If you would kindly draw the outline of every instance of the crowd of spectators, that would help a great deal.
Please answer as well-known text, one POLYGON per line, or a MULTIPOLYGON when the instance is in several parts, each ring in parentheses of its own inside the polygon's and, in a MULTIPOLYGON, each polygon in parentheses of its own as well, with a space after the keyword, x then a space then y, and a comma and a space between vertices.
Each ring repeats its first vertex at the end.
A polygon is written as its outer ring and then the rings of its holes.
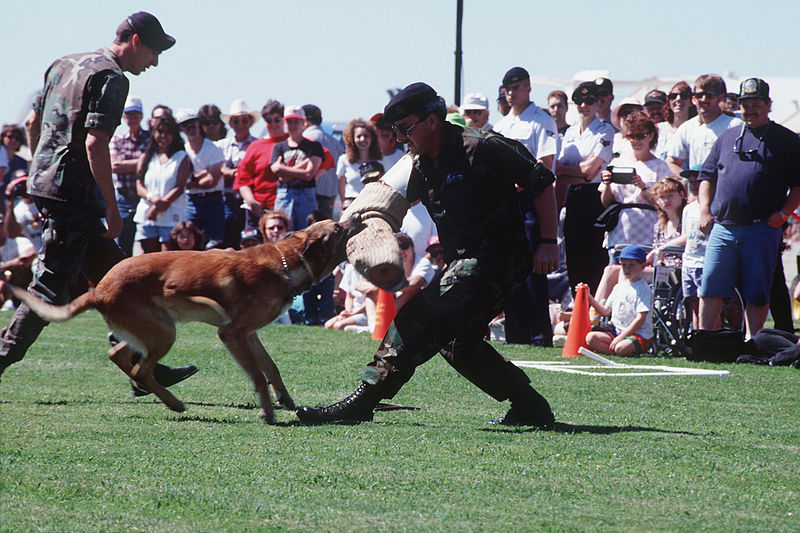
MULTIPOLYGON (((468 93, 460 104, 448 107, 450 122, 500 133, 521 142, 535 158, 554 171, 557 206, 563 211, 559 231, 570 289, 584 282, 602 305, 621 275, 613 249, 632 244, 653 248, 667 243, 688 246, 683 285, 688 297, 701 297, 702 258, 713 196, 698 197, 698 174, 715 183, 723 166, 710 167, 707 158, 719 137, 729 129, 742 130, 737 142, 741 145, 746 128, 736 99, 745 93, 729 93, 720 75, 702 75, 691 83, 679 81, 666 92, 654 87, 641 102, 628 97, 615 105, 614 83, 606 77, 579 83, 570 95, 560 89, 550 92, 540 108, 531 98, 531 79, 525 68, 513 67, 502 79, 495 102, 501 117, 493 126, 489 121, 490 101, 482 92, 468 93), (601 229, 596 222, 604 210, 616 205, 620 208, 614 225, 601 229), (566 120, 571 99, 578 118, 572 125, 566 120)), ((196 110, 156 104, 145 129, 143 104, 138 97, 129 96, 122 115, 126 127, 111 140, 112 171, 124 229, 117 242, 127 255, 179 249, 241 248, 275 240, 291 230, 301 230, 316 219, 335 218, 362 191, 364 184, 391 168, 405 152, 392 125, 380 114, 350 120, 339 138, 322 129, 322 111, 315 105, 287 105, 271 99, 256 113, 242 100, 233 100, 227 114, 211 103, 196 110), (260 139, 254 135, 261 127, 266 133, 260 139)), ((29 163, 24 128, 8 124, 1 130, 0 173, 8 200, 0 203, 4 215, 2 238, 21 239, 15 260, 5 243, 0 249, 2 264, 30 266, 30 249, 37 249, 42 230, 24 185, 29 163)), ((367 331, 374 325, 375 289, 349 265, 341 265, 336 276, 293 305, 290 320, 353 331, 367 331)), ((552 346, 550 301, 565 301, 545 275, 533 274, 512 297, 504 312, 506 342, 552 346)), ((421 203, 412 206, 398 236, 411 288, 397 294, 399 305, 428 282, 442 265, 436 228, 421 203)), ((549 240, 540 238, 542 226, 553 222, 540 217, 533 197, 520 189, 519 199, 532 255, 549 240)), ((786 194, 774 202, 784 222, 793 209, 783 211, 786 194)), ((757 97, 769 104, 768 90, 759 85, 757 97)), ((796 181, 780 175, 788 190, 796 181)), ((762 291, 757 292, 759 310, 764 307, 762 291)), ((694 304, 694 323, 699 326, 699 310, 694 304)), ((780 292, 781 275, 772 287, 780 292)), ((761 326, 753 322, 752 334, 761 326)))

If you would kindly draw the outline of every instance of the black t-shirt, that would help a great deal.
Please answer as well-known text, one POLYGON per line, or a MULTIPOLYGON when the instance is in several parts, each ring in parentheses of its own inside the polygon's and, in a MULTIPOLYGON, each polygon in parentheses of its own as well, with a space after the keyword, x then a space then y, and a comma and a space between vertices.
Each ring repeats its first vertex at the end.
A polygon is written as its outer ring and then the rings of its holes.
POLYGON ((703 166, 698 180, 711 180, 716 187, 711 209, 718 223, 742 225, 765 220, 783 206, 788 188, 800 186, 800 138, 788 129, 771 121, 765 126, 754 130, 748 127, 731 128, 722 132, 713 146, 703 166))

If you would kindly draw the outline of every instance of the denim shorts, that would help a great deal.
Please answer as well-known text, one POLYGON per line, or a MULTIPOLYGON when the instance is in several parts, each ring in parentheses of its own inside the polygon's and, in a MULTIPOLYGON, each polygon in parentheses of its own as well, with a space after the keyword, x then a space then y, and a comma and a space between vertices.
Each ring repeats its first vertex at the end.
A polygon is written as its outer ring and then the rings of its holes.
POLYGON ((741 276, 742 284, 742 296, 745 301, 756 306, 769 304, 773 276, 777 263, 782 235, 782 228, 772 228, 765 222, 746 225, 730 225, 714 224, 707 243, 702 281, 700 289, 700 297, 732 297, 737 279, 741 276))
POLYGON ((684 298, 689 297, 698 297, 700 288, 703 275, 703 267, 684 267, 682 270, 682 293, 684 298))
POLYGON ((160 243, 165 243, 169 241, 172 228, 173 227, 137 224, 136 233, 134 239, 137 241, 154 238, 158 238, 160 243))

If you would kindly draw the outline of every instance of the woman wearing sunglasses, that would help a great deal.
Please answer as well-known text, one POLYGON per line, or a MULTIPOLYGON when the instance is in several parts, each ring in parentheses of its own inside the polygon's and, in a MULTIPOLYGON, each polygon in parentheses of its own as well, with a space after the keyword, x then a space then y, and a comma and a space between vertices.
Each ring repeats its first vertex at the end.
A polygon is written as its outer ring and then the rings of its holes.
MULTIPOLYGON (((611 161, 609 168, 601 173, 602 183, 599 188, 603 206, 608 207, 614 203, 627 204, 649 204, 655 206, 647 191, 660 180, 671 175, 670 169, 665 161, 656 157, 651 151, 658 143, 658 133, 656 126, 644 112, 638 111, 626 116, 626 139, 630 142, 631 150, 627 155, 618 157, 611 161), (634 173, 628 184, 626 179, 620 179, 621 174, 612 172, 613 169, 627 168, 634 168, 634 173)), ((612 247, 622 244, 633 244, 650 247, 653 243, 653 227, 657 219, 657 211, 641 208, 621 209, 617 225, 606 234, 606 246, 610 251, 612 247)), ((610 263, 614 262, 610 252, 610 263)))
POLYGON ((568 129, 564 135, 561 153, 556 165, 557 183, 569 185, 565 203, 566 213, 564 228, 568 275, 573 294, 577 284, 583 282, 589 284, 591 292, 595 292, 601 278, 607 257, 603 244, 604 231, 594 228, 594 222, 603 210, 598 188, 601 180, 600 172, 612 158, 613 127, 596 118, 598 88, 592 81, 579 84, 571 96, 578 110, 579 120, 568 129))

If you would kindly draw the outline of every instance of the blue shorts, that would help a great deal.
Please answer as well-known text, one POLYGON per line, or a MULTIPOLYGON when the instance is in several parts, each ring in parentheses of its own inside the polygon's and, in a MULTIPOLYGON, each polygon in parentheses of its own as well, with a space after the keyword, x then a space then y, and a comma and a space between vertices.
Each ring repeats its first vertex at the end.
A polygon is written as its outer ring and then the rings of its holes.
POLYGON ((167 243, 170 238, 170 234, 173 228, 164 226, 147 225, 137 224, 136 233, 134 239, 137 241, 154 238, 158 238, 160 243, 167 243))
POLYGON ((693 268, 684 266, 682 270, 682 293, 684 298, 691 297, 698 297, 703 273, 703 267, 695 267, 693 268))
POLYGON ((742 297, 748 303, 758 306, 769 304, 770 292, 774 273, 777 263, 782 233, 782 228, 772 228, 765 222, 738 226, 715 223, 708 239, 705 256, 704 269, 700 291, 700 297, 732 297, 737 279, 741 276, 742 284, 742 297))

